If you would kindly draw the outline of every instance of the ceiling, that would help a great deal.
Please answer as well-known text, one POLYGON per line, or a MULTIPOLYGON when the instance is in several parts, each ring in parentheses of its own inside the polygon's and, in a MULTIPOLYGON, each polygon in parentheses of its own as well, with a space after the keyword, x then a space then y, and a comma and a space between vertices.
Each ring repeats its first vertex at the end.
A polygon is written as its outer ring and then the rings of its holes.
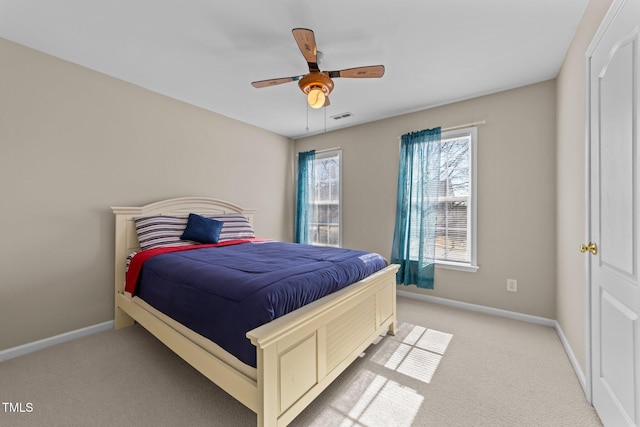
POLYGON ((0 37, 168 96, 294 139, 368 122, 555 78, 589 0, 400 0, 395 2, 375 0, 245 0, 241 1, 203 0, 0 0, 0 37), (326 71, 382 64, 387 71, 381 79, 336 78, 330 106, 317 110, 308 109, 305 97, 295 82, 259 89, 250 86, 251 81, 302 75, 309 69, 290 31, 297 26, 312 29, 322 58, 319 69, 326 71), (351 112, 351 117, 335 121, 331 116, 351 112))

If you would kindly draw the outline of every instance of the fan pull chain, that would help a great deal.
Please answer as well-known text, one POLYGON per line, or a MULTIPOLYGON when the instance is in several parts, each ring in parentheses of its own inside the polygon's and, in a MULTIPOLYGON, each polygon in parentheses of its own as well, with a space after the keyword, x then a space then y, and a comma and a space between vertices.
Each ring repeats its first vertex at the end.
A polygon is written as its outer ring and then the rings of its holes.
POLYGON ((323 108, 324 112, 324 133, 326 133, 327 129, 327 108, 325 107, 323 108))

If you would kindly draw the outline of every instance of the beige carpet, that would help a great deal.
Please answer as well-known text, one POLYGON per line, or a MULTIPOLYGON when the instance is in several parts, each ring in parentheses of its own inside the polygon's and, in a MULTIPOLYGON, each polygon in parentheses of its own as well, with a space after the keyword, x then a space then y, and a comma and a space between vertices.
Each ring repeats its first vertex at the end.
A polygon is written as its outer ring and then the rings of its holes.
MULTIPOLYGON (((398 297, 400 333, 394 337, 387 336, 372 346, 293 422, 292 426, 394 426, 601 426, 598 416, 586 401, 574 372, 554 330, 546 327, 398 297)), ((123 330, 105 332, 0 363, 0 426, 253 426, 257 421, 255 415, 202 376, 137 325, 123 330)))

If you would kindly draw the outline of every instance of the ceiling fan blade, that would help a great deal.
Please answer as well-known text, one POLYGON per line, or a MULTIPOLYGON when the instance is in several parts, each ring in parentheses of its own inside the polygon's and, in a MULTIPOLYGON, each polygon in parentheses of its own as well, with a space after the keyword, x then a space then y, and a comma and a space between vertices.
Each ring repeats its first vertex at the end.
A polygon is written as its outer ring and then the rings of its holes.
POLYGON ((292 76, 294 77, 289 77, 272 79, 252 82, 251 85, 256 88, 262 88, 282 84, 294 81, 298 81, 303 76, 292 76))
POLYGON ((292 30, 294 38, 300 50, 308 64, 310 72, 319 71, 319 68, 317 62, 317 48, 314 33, 312 30, 303 28, 296 28, 292 30))
POLYGON ((345 78, 379 78, 384 75, 385 69, 383 65, 378 65, 374 66, 369 66, 352 68, 343 70, 335 71, 328 72, 329 77, 334 78, 340 77, 345 78))

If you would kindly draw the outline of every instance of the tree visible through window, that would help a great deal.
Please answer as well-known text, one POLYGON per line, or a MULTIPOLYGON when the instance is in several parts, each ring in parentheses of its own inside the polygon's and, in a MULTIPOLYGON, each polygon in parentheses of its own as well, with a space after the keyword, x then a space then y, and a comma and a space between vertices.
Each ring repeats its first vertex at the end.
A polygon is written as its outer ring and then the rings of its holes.
POLYGON ((340 221, 341 223, 340 170, 341 150, 332 150, 332 151, 317 153, 315 160, 315 186, 311 204, 313 209, 311 225, 312 230, 311 235, 312 244, 332 246, 340 247, 341 243, 340 221))
POLYGON ((470 264, 475 262, 472 244, 472 210, 472 152, 474 132, 467 131, 453 135, 444 133, 441 142, 441 159, 440 180, 438 192, 438 211, 436 229, 436 260, 449 262, 470 264))

